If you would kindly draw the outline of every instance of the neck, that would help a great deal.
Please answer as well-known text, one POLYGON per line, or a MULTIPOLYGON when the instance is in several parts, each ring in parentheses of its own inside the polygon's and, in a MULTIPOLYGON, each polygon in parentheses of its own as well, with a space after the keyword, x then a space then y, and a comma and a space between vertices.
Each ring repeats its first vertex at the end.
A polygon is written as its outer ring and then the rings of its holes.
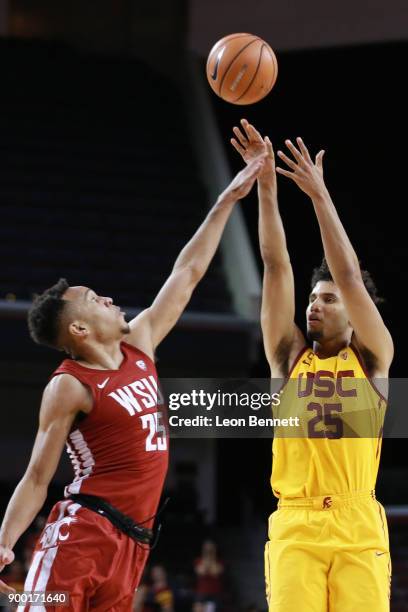
POLYGON ((342 335, 342 336, 333 338, 328 340, 317 340, 313 342, 313 349, 314 353, 323 358, 329 357, 337 355, 339 351, 343 348, 348 347, 351 341, 351 335, 342 335))
POLYGON ((96 369, 118 369, 123 361, 123 355, 120 346, 121 339, 117 339, 107 342, 89 342, 79 347, 73 351, 76 356, 77 362, 84 366, 96 369))

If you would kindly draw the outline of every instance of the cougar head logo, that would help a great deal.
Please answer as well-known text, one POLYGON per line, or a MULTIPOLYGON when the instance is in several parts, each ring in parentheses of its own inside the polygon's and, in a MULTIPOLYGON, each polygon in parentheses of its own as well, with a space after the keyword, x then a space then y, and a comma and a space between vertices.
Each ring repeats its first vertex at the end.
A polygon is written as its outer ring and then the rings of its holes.
POLYGON ((323 508, 330 508, 332 504, 332 498, 330 497, 325 497, 323 500, 323 508))

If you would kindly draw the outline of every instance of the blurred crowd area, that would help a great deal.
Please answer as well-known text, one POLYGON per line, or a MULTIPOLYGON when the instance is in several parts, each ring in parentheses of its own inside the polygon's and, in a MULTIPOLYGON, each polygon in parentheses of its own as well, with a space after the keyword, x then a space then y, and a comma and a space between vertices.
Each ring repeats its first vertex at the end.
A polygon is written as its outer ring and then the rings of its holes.
POLYGON ((175 575, 162 564, 151 564, 146 568, 142 582, 135 595, 134 608, 135 612, 163 612, 186 611, 199 612, 232 611, 234 607, 228 582, 228 569, 219 555, 214 540, 205 540, 202 545, 201 551, 197 557, 186 562, 185 571, 175 575))

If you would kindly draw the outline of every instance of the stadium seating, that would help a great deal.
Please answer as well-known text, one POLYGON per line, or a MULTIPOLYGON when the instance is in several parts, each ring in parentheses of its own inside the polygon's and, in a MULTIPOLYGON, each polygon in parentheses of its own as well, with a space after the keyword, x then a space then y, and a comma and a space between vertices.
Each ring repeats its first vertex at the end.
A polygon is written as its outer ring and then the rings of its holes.
MULTIPOLYGON (((0 100, 0 137, 2 222, 0 228, 0 251, 4 265, 0 286, 0 299, 12 294, 18 299, 29 299, 64 275, 71 284, 86 284, 104 295, 110 295, 121 305, 144 306, 150 303, 168 274, 178 253, 205 215, 208 203, 193 155, 181 95, 176 85, 138 61, 116 58, 84 57, 63 44, 3 39, 0 43, 0 62, 2 77, 2 94, 0 100)), ((223 278, 220 259, 218 257, 191 303, 190 309, 211 312, 231 312, 230 297, 223 278)))

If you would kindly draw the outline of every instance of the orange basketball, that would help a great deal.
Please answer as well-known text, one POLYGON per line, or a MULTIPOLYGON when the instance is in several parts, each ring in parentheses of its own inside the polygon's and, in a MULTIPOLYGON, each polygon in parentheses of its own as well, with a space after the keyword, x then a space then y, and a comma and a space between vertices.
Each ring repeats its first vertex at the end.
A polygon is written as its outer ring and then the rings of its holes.
POLYGON ((211 50, 208 57, 206 68, 207 79, 214 92, 225 101, 239 105, 248 105, 257 102, 263 98, 270 92, 276 81, 278 72, 278 66, 275 54, 269 45, 262 39, 254 35, 246 33, 236 33, 227 36, 218 41, 211 50))

